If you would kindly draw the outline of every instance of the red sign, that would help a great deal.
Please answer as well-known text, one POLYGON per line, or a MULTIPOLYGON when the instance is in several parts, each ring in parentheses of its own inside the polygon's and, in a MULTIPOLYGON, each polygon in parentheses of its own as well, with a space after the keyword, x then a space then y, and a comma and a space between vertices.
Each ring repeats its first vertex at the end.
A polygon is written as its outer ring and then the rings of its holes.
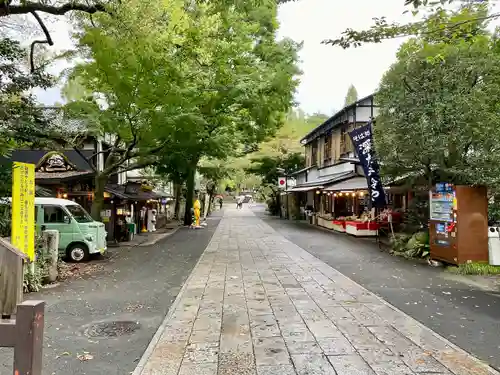
POLYGON ((281 178, 279 178, 278 181, 278 185, 281 187, 285 187, 286 181, 287 180, 283 177, 281 178))

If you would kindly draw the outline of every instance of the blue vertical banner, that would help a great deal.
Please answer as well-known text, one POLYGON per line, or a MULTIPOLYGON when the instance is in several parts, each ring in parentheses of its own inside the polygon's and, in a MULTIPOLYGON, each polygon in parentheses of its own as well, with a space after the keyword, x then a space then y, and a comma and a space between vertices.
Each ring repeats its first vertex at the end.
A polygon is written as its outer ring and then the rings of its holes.
POLYGON ((386 198, 379 172, 379 165, 374 152, 373 136, 371 127, 372 120, 365 125, 348 132, 351 138, 355 149, 356 149, 358 156, 366 177, 371 200, 373 207, 384 207, 386 204, 386 198))

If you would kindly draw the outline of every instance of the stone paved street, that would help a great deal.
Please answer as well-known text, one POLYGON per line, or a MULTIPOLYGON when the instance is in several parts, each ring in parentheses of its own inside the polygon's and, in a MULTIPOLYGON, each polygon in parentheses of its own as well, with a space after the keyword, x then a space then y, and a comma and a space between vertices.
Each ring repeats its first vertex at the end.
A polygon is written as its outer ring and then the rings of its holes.
POLYGON ((304 250, 290 242, 248 210, 227 209, 212 239, 138 366, 135 375, 368 375, 426 375, 435 374, 476 375, 499 374, 492 369, 439 336, 407 315, 401 312, 304 250))

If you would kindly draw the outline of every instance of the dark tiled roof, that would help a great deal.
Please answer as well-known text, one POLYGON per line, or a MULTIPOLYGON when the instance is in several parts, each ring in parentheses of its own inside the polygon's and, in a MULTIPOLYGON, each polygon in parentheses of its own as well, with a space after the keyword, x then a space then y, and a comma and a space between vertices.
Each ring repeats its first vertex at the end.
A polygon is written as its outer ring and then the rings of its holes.
MULTIPOLYGON (((12 152, 11 158, 5 158, 4 161, 14 161, 34 164, 37 165, 40 160, 46 154, 51 151, 41 150, 17 150, 12 152)), ((60 153, 65 155, 71 163, 75 166, 78 171, 91 171, 92 169, 85 159, 80 156, 76 151, 72 150, 60 150, 60 153)), ((87 157, 90 157, 96 151, 90 150, 82 150, 81 153, 87 157)))
POLYGON ((328 176, 322 177, 312 181, 308 181, 302 184, 295 186, 298 188, 302 187, 315 186, 326 186, 336 182, 351 178, 356 176, 358 175, 354 172, 349 171, 347 172, 342 172, 328 176))
POLYGON ((89 176, 93 175, 93 171, 67 171, 63 172, 36 172, 35 174, 35 178, 37 181, 42 180, 58 180, 62 181, 78 177, 89 176))
POLYGON ((135 193, 125 192, 125 185, 109 184, 105 187, 107 192, 116 196, 119 198, 132 200, 143 201, 153 199, 159 199, 165 196, 163 194, 159 194, 153 191, 149 191, 139 190, 135 193))
MULTIPOLYGON (((301 139, 300 143, 304 144, 316 138, 328 129, 338 125, 334 122, 339 119, 344 113, 353 108, 356 108, 358 104, 363 102, 374 97, 375 94, 371 94, 358 100, 355 102, 345 107, 339 111, 317 127, 311 131, 301 139)), ((377 105, 372 105, 375 107, 377 105)))

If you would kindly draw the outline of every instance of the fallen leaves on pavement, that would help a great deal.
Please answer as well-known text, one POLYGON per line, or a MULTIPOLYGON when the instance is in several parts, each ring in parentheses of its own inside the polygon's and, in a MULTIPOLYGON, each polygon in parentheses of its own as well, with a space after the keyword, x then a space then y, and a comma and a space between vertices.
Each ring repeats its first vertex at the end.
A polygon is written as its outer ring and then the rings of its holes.
POLYGON ((88 352, 84 352, 83 354, 78 354, 77 357, 80 361, 85 362, 83 361, 88 361, 94 359, 94 356, 92 355, 88 352))
POLYGON ((63 280, 71 278, 81 278, 103 270, 104 270, 104 265, 97 263, 88 263, 76 264, 61 262, 59 265, 59 280, 63 280))

